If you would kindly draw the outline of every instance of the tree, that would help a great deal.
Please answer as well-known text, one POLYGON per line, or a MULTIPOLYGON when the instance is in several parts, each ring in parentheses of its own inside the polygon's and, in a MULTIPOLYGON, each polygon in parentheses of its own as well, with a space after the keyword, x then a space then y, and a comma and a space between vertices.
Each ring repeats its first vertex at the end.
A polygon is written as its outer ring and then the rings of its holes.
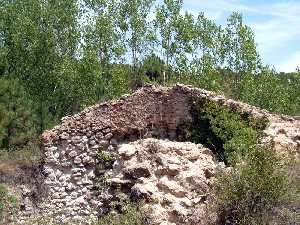
MULTIPOLYGON (((27 91, 38 105, 39 131, 42 132, 47 126, 48 109, 59 97, 55 96, 59 93, 57 82, 58 78, 56 72, 59 65, 67 58, 75 58, 78 40, 77 19, 78 8, 76 0, 56 1, 27 0, 25 1, 16 0, 18 1, 6 1, 0 9, 0 24, 1 29, 2 43, 6 51, 5 55, 6 61, 5 74, 8 76, 19 78, 27 91), (64 13, 66 9, 69 13, 64 13)), ((53 112, 54 116, 56 116, 56 112, 53 112)))
POLYGON ((146 76, 150 81, 154 81, 160 83, 164 82, 163 81, 163 73, 165 64, 163 60, 162 60, 157 56, 154 53, 148 56, 143 60, 141 69, 144 76, 146 76))
POLYGON ((32 103, 28 100, 28 96, 24 89, 17 80, 3 77, 0 80, 0 149, 13 150, 20 149, 33 140, 33 137, 36 137, 36 129, 34 123, 35 121, 33 116, 32 118, 32 103))
POLYGON ((244 24, 241 14, 237 13, 233 13, 228 19, 228 23, 225 30, 224 41, 225 54, 226 60, 225 64, 230 70, 236 74, 236 81, 239 82, 242 76, 247 73, 252 74, 258 74, 261 64, 260 56, 257 51, 256 46, 254 39, 254 33, 251 28, 244 24))
POLYGON ((129 51, 131 55, 133 71, 133 89, 141 85, 141 78, 138 70, 139 60, 141 58, 146 54, 155 38, 153 32, 151 28, 151 23, 149 17, 150 11, 154 0, 133 0, 129 1, 122 1, 121 6, 120 18, 121 30, 125 33, 126 37, 126 42, 129 51))
POLYGON ((174 53, 176 65, 176 69, 179 73, 180 74, 184 76, 189 76, 190 74, 190 59, 195 52, 195 49, 193 48, 192 41, 195 36, 195 32, 194 19, 193 15, 187 12, 183 15, 179 15, 176 22, 175 27, 174 41, 176 42, 176 48, 174 53))
POLYGON ((90 54, 91 52, 96 56, 100 63, 101 76, 98 76, 98 83, 103 82, 103 89, 104 93, 99 93, 98 98, 100 98, 100 95, 106 95, 109 91, 108 86, 112 79, 111 68, 112 63, 120 61, 125 52, 124 39, 118 23, 119 7, 120 3, 114 0, 96 1, 86 0, 85 2, 87 6, 94 13, 90 13, 89 22, 86 27, 84 36, 85 38, 85 54, 90 54))
POLYGON ((273 70, 268 67, 264 67, 261 72, 258 76, 254 76, 251 74, 246 74, 241 81, 238 87, 239 89, 239 95, 236 96, 242 101, 246 102, 253 105, 266 109, 273 112, 289 114, 297 111, 297 98, 297 93, 299 89, 295 86, 299 81, 294 82, 286 85, 281 76, 273 70))
MULTIPOLYGON (((195 36, 193 40, 193 48, 197 49, 196 52, 197 54, 195 58, 196 60, 196 64, 200 64, 197 62, 200 58, 200 62, 204 58, 210 58, 212 63, 209 67, 217 68, 222 66, 224 59, 224 50, 222 47, 222 40, 223 30, 221 26, 217 26, 214 22, 206 18, 203 13, 200 13, 197 18, 195 25, 195 36), (197 57, 198 54, 201 57, 197 57)), ((200 63, 205 67, 207 66, 200 63)), ((201 73, 201 69, 199 72, 201 73)))
POLYGON ((163 72, 164 76, 164 82, 169 80, 170 76, 169 72, 170 70, 170 64, 171 66, 173 61, 176 48, 175 34, 175 30, 176 24, 182 8, 183 2, 182 0, 164 0, 163 4, 156 9, 156 13, 155 26, 159 33, 160 39, 160 44, 162 51, 162 55, 164 60, 166 64, 166 71, 163 72))
POLYGON ((187 13, 184 16, 180 15, 176 26, 175 39, 177 44, 177 48, 175 56, 176 60, 176 64, 180 71, 183 77, 180 81, 194 84, 207 89, 216 91, 220 89, 220 78, 218 68, 220 68, 223 62, 222 57, 223 53, 222 48, 222 30, 220 26, 218 26, 212 21, 206 18, 203 13, 199 14, 196 20, 194 18, 191 14, 187 13))

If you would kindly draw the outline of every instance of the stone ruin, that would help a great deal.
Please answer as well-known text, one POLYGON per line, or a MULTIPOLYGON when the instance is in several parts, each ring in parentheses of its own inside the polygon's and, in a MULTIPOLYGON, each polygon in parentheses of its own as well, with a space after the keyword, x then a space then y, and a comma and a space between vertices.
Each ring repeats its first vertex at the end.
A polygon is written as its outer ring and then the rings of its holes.
POLYGON ((177 85, 173 87, 163 87, 147 86, 130 95, 123 96, 118 100, 92 106, 73 116, 64 117, 59 125, 49 131, 45 131, 42 136, 44 148, 43 183, 45 190, 42 203, 38 203, 39 213, 43 215, 51 215, 62 223, 72 220, 89 222, 107 212, 116 197, 116 190, 120 190, 133 198, 142 199, 150 211, 151 223, 165 225, 196 224, 189 219, 194 214, 200 215, 206 203, 206 199, 213 184, 215 170, 219 167, 225 167, 223 163, 217 162, 211 151, 200 144, 195 144, 187 142, 180 142, 178 127, 182 124, 192 119, 190 111, 192 103, 197 100, 211 101, 225 106, 238 113, 250 115, 257 118, 266 118, 270 123, 264 131, 264 141, 273 140, 277 150, 290 149, 298 154, 300 150, 300 120, 294 117, 273 114, 255 107, 229 99, 211 92, 183 85, 177 85), (102 160, 108 161, 100 166, 102 160))

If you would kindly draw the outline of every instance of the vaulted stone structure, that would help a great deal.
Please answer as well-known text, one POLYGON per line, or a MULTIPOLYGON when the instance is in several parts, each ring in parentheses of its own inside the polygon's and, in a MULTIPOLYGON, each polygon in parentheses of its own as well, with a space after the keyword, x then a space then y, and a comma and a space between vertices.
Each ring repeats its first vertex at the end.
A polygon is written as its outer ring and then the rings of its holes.
POLYGON ((45 207, 48 211, 59 215, 60 219, 80 219, 84 217, 96 217, 101 211, 105 210, 103 196, 99 196, 99 191, 95 187, 97 176, 95 169, 98 162, 97 155, 99 151, 114 152, 119 144, 151 137, 161 139, 178 140, 178 126, 191 119, 190 110, 193 101, 200 100, 212 101, 225 106, 238 113, 250 115, 257 118, 268 118, 269 126, 265 131, 266 137, 274 139, 279 150, 288 147, 299 152, 299 120, 291 117, 275 115, 268 112, 246 104, 229 99, 214 93, 188 86, 178 85, 170 88, 147 86, 130 95, 122 97, 118 100, 104 103, 90 107, 75 115, 63 118, 61 124, 48 131, 44 132, 43 137, 45 157, 44 172, 46 176, 45 184, 48 188, 48 194, 45 207))

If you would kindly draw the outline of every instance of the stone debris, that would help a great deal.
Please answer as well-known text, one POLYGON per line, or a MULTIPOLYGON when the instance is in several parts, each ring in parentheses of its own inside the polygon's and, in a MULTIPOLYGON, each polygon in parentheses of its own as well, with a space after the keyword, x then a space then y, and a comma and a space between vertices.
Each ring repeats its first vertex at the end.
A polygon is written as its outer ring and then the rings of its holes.
POLYGON ((298 155, 300 154, 300 120, 292 120, 290 121, 276 121, 270 124, 265 131, 266 139, 268 138, 274 142, 274 145, 276 149, 280 152, 284 154, 287 150, 298 155))
POLYGON ((123 144, 118 147, 118 156, 116 160, 120 166, 113 170, 113 174, 109 181, 113 188, 118 187, 122 190, 129 190, 127 194, 134 199, 144 202, 143 208, 147 210, 151 223, 155 225, 188 224, 192 224, 191 218, 196 207, 205 207, 206 202, 205 200, 209 194, 214 180, 214 174, 217 167, 223 167, 215 160, 211 151, 200 144, 195 144, 187 142, 174 142, 166 140, 159 140, 151 138, 140 140, 127 144, 123 144), (198 196, 203 196, 200 200, 198 196))

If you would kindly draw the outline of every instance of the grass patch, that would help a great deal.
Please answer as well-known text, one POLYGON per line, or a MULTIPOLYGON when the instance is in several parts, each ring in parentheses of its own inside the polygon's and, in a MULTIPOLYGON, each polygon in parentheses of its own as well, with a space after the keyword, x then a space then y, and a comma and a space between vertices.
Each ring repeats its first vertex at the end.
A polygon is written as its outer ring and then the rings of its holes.
POLYGON ((40 149, 36 146, 27 146, 29 147, 24 147, 23 149, 16 151, 8 151, 4 149, 0 149, 0 169, 3 171, 8 171, 13 170, 17 167, 21 167, 24 166, 29 167, 33 167, 37 166, 41 164, 43 155, 40 149))

